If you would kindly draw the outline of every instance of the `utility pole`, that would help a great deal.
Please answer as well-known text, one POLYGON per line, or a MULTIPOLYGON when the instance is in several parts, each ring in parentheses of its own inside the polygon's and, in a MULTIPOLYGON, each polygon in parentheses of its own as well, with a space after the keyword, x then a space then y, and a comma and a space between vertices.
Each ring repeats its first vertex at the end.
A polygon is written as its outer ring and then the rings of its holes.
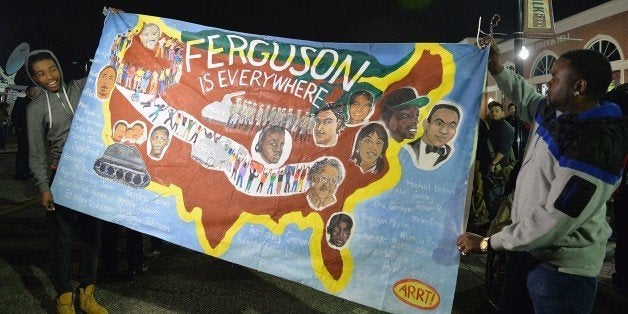
MULTIPOLYGON (((516 0, 516 6, 515 10, 516 14, 516 27, 514 35, 514 54, 515 72, 523 77, 523 60, 520 56, 522 50, 524 37, 523 16, 523 0, 516 0)), ((520 104, 514 104, 517 106, 517 110, 515 112, 514 126, 515 136, 515 142, 517 149, 517 156, 515 156, 518 160, 522 158, 521 153, 522 148, 521 145, 521 126, 519 122, 518 111, 520 107, 520 104)))

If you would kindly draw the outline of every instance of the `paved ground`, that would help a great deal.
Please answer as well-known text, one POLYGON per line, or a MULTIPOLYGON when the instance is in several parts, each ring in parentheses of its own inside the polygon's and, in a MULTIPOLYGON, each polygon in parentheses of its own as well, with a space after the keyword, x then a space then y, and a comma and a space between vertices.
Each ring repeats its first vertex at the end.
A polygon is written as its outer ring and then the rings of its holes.
MULTIPOLYGON (((149 270, 131 282, 123 278, 125 264, 119 267, 120 275, 113 278, 99 277, 97 297, 102 304, 107 306, 111 313, 181 313, 204 312, 233 313, 380 313, 377 310, 336 297, 305 286, 176 246, 170 244, 162 257, 147 261, 149 270)), ((7 151, 0 152, 0 313, 54 313, 54 292, 48 277, 49 268, 47 232, 44 212, 40 207, 38 194, 32 181, 14 181, 14 143, 10 142, 7 151)), ((498 313, 490 305, 484 283, 485 256, 462 257, 453 307, 453 313, 498 313)), ((628 294, 620 294, 608 284, 614 268, 613 243, 609 243, 608 252, 603 271, 599 277, 599 288, 594 313, 628 313, 628 294)))

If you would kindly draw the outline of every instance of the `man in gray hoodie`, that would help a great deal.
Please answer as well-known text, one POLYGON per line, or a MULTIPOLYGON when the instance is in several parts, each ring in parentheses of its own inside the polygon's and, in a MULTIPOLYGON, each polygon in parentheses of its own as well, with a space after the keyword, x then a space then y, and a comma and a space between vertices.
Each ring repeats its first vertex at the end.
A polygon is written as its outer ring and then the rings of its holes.
POLYGON ((96 277, 100 244, 102 221, 95 218, 54 203, 53 196, 50 190, 50 185, 55 175, 57 166, 70 130, 71 123, 87 78, 65 84, 58 60, 52 52, 45 50, 37 50, 30 52, 26 59, 28 74, 32 81, 44 90, 27 106, 27 120, 30 166, 41 194, 42 203, 45 208, 51 231, 50 237, 52 253, 52 282, 58 294, 57 301, 57 313, 74 313, 74 290, 71 285, 70 266, 72 243, 73 224, 76 223, 80 226, 79 297, 80 308, 87 313, 107 313, 106 309, 99 305, 94 298, 94 284, 96 277), (50 150, 48 155, 46 149, 48 145, 50 150))
POLYGON ((516 312, 555 313, 591 313, 597 286, 596 277, 600 271, 606 251, 606 243, 611 231, 606 219, 606 203, 621 181, 623 159, 628 149, 628 122, 616 104, 600 100, 611 80, 611 65, 604 55, 594 50, 582 49, 565 52, 553 65, 546 98, 541 95, 520 76, 501 65, 497 46, 492 43, 488 67, 498 86, 510 100, 521 105, 517 108, 523 120, 534 125, 517 180, 511 212, 512 223, 490 237, 485 237, 467 232, 457 237, 457 246, 462 254, 506 250, 509 256, 505 282, 499 302, 501 310, 507 313, 516 312))

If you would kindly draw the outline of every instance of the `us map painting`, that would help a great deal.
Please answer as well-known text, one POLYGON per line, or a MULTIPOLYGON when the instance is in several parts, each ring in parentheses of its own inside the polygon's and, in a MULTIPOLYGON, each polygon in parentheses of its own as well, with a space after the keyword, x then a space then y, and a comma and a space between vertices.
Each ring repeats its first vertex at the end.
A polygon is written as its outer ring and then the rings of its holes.
POLYGON ((424 43, 377 44, 316 42, 242 33, 140 14, 109 13, 52 188, 56 202, 74 209, 155 236, 175 244, 300 283, 349 300, 390 312, 451 312, 459 259, 454 240, 461 229, 487 54, 473 45, 424 43))

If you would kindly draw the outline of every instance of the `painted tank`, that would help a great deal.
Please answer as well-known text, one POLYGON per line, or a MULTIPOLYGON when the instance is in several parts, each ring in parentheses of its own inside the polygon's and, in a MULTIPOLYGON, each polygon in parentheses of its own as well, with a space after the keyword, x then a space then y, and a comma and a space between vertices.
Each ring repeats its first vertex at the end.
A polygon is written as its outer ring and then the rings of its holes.
POLYGON ((146 166, 138 150, 135 146, 129 146, 119 143, 114 143, 107 148, 101 157, 96 160, 94 164, 94 169, 96 173, 104 177, 120 183, 125 184, 134 188, 145 188, 150 182, 150 176, 147 171, 146 166))

